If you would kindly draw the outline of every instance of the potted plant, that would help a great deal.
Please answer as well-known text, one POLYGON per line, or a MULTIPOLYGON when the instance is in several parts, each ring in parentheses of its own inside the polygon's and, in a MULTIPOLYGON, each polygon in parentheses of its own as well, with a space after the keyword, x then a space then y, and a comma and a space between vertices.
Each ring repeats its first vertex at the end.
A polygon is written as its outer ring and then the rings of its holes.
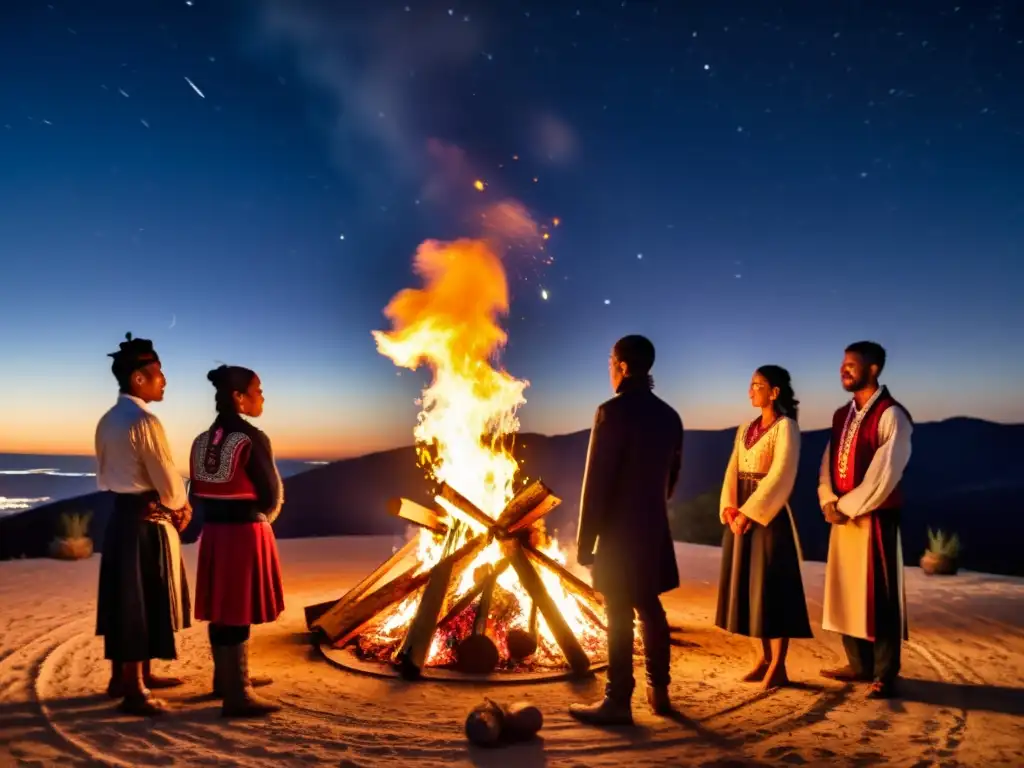
POLYGON ((954 534, 950 536, 941 531, 934 532, 929 528, 928 533, 929 545, 920 562, 920 566, 924 572, 930 575, 952 575, 957 574, 960 543, 958 535, 954 534))
POLYGON ((93 554, 93 543, 87 534, 90 521, 92 516, 90 512, 73 514, 65 513, 61 515, 58 526, 59 530, 58 536, 50 543, 50 555, 56 559, 73 560, 88 558, 93 554))

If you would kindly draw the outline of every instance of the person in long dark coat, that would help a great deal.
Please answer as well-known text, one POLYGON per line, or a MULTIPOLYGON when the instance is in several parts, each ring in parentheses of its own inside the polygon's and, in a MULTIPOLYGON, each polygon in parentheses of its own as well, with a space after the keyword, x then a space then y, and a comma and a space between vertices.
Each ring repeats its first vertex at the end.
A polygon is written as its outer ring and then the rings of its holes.
POLYGON ((113 357, 112 370, 121 390, 117 402, 99 421, 96 431, 97 478, 100 489, 114 492, 114 510, 106 526, 100 569, 97 609, 97 635, 104 637, 104 655, 111 663, 111 678, 107 691, 112 698, 122 699, 121 710, 138 716, 157 715, 167 710, 167 703, 151 695, 151 689, 173 687, 183 683, 178 678, 157 676, 150 668, 151 659, 176 659, 175 632, 190 627, 191 609, 179 536, 192 516, 183 480, 174 467, 163 426, 147 405, 163 399, 166 382, 158 356, 150 340, 132 338, 129 333, 113 357))
POLYGON ((679 586, 679 578, 666 507, 679 479, 683 445, 683 423, 677 412, 654 394, 650 372, 656 356, 653 344, 643 336, 633 335, 620 339, 614 346, 609 360, 610 380, 615 396, 597 409, 591 436, 583 485, 577 543, 577 562, 592 567, 594 587, 604 596, 608 623, 608 679, 604 700, 592 705, 572 704, 570 714, 585 722, 603 725, 632 724, 631 698, 635 685, 633 673, 634 612, 640 616, 646 661, 648 703, 658 715, 672 712, 669 696, 670 631, 659 595, 679 586))

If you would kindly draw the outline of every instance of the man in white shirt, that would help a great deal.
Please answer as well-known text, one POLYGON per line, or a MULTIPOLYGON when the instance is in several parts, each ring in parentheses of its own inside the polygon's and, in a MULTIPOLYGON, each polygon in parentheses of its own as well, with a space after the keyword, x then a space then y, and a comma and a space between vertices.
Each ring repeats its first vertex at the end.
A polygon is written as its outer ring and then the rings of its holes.
POLYGON ((114 493, 114 509, 106 529, 102 551, 97 612, 97 634, 104 637, 105 657, 112 662, 112 674, 108 692, 113 698, 123 698, 121 710, 141 716, 160 714, 168 709, 166 703, 152 695, 150 688, 164 688, 182 684, 178 679, 155 676, 150 669, 150 659, 176 659, 174 633, 191 625, 191 607, 180 547, 180 534, 192 516, 183 479, 175 470, 162 424, 146 404, 163 400, 166 379, 151 341, 128 336, 113 357, 112 371, 121 390, 116 404, 100 419, 96 431, 97 478, 100 489, 114 493))
POLYGON ((886 363, 886 350, 871 340, 848 345, 841 369, 842 386, 853 398, 834 413, 831 437, 820 467, 818 494, 821 507, 831 527, 823 606, 823 628, 841 634, 848 663, 840 668, 822 670, 824 676, 842 681, 868 683, 867 697, 881 699, 893 697, 901 663, 901 645, 908 635, 899 511, 904 504, 901 481, 910 458, 913 422, 909 413, 877 380, 886 363))

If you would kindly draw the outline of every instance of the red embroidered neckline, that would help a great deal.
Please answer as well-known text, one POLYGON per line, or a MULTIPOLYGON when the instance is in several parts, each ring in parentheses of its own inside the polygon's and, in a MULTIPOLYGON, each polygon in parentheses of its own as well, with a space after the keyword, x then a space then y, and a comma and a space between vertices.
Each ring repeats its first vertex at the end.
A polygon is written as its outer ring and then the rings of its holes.
POLYGON ((744 434, 744 442, 745 446, 748 450, 754 447, 760 439, 772 429, 777 424, 781 421, 783 417, 776 417, 771 424, 766 427, 762 427, 761 417, 758 417, 749 424, 744 434))

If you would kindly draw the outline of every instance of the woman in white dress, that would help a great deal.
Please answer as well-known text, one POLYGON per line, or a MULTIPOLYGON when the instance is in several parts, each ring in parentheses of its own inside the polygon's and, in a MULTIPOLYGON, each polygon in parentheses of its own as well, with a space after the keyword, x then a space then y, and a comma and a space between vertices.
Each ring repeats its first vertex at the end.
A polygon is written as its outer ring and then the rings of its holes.
POLYGON ((788 371, 778 366, 770 365, 759 368, 753 375, 748 393, 753 406, 762 412, 753 422, 739 426, 721 494, 720 516, 725 528, 716 624, 720 628, 755 639, 756 663, 742 680, 761 683, 765 690, 788 684, 785 662, 790 638, 812 638, 805 601, 800 568, 801 558, 798 534, 788 503, 796 479, 799 457, 800 433, 797 423, 798 407, 788 371))

